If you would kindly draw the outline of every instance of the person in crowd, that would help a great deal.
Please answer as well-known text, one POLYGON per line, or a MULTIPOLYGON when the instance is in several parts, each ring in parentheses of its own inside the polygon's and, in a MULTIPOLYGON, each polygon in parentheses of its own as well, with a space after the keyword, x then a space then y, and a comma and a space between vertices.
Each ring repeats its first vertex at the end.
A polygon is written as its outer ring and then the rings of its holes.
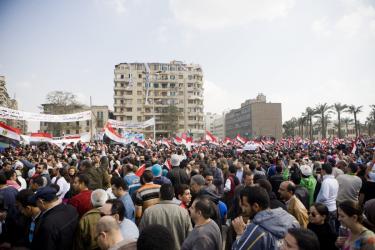
POLYGON ((363 226, 363 214, 362 210, 357 203, 349 200, 343 202, 338 205, 338 219, 342 226, 346 227, 349 231, 347 235, 343 236, 340 234, 336 241, 336 246, 343 249, 362 249, 360 250, 369 249, 375 249, 375 236, 373 232, 363 226))
POLYGON ((101 250, 123 250, 127 249, 132 250, 138 249, 136 247, 137 241, 134 239, 123 239, 123 237, 119 226, 117 222, 114 217, 108 216, 104 216, 100 218, 96 226, 96 238, 99 246, 101 250))
POLYGON ((290 181, 285 181, 280 184, 279 190, 280 198, 286 203, 287 207, 287 211, 296 218, 299 223, 301 227, 306 228, 308 223, 308 214, 307 210, 301 201, 296 197, 295 193, 295 189, 296 187, 294 183, 290 181))
POLYGON ((328 222, 329 214, 329 210, 324 204, 320 203, 315 203, 310 207, 309 216, 309 223, 307 228, 314 232, 317 236, 320 243, 320 248, 322 249, 333 250, 337 249, 335 245, 335 242, 337 238, 337 234, 333 231, 328 222))
POLYGON ((135 191, 141 186, 140 179, 135 173, 135 168, 133 164, 129 163, 127 163, 123 169, 124 171, 124 177, 123 177, 129 188, 129 194, 132 196, 135 191))
POLYGON ((112 177, 111 181, 112 187, 112 192, 116 198, 117 198, 123 202, 126 212, 125 217, 130 220, 134 222, 135 222, 135 209, 133 201, 131 198, 130 194, 128 192, 128 188, 127 184, 124 180, 123 178, 115 176, 116 177, 112 177))
POLYGON ((135 212, 136 222, 138 223, 140 220, 142 216, 144 211, 149 207, 156 204, 160 201, 159 197, 160 185, 154 184, 153 181, 153 176, 151 171, 149 170, 145 170, 141 177, 141 182, 142 186, 136 191, 135 196, 134 202, 135 206, 135 212))
POLYGON ((256 185, 257 185, 265 189, 267 192, 269 196, 270 200, 270 207, 271 209, 278 208, 280 207, 286 211, 287 211, 287 208, 285 204, 279 200, 277 198, 275 194, 273 193, 272 188, 272 187, 269 181, 265 179, 259 179, 258 181, 257 179, 256 185))
POLYGON ((188 211, 177 204, 173 201, 174 195, 174 190, 172 184, 163 184, 160 188, 160 202, 145 210, 144 214, 139 225, 140 230, 150 225, 155 224, 163 225, 167 227, 171 232, 173 236, 175 243, 175 249, 180 249, 180 247, 192 229, 192 226, 188 211))
POLYGON ((175 241, 173 238, 172 234, 168 228, 162 225, 154 224, 155 225, 150 225, 144 228, 141 232, 138 239, 137 244, 137 250, 158 250, 175 249, 175 241))
POLYGON ((290 180, 294 183, 295 187, 295 195, 302 203, 307 210, 309 207, 309 193, 307 189, 304 186, 300 185, 302 179, 302 175, 300 170, 298 167, 296 172, 295 170, 292 174, 291 172, 290 180))
POLYGON ((75 180, 73 184, 73 187, 77 193, 77 195, 73 196, 69 201, 68 203, 77 209, 79 216, 80 217, 81 217, 87 212, 92 209, 91 199, 91 195, 92 191, 88 187, 90 183, 90 180, 88 176, 84 174, 80 174, 75 177, 75 180))
POLYGON ((374 232, 375 232, 375 199, 371 199, 365 203, 363 207, 364 213, 363 212, 364 216, 363 225, 367 228, 374 232))
POLYGON ((189 184, 189 177, 186 172, 185 169, 180 168, 180 165, 181 159, 180 155, 174 154, 171 155, 171 160, 170 160, 172 167, 171 171, 169 171, 166 177, 171 181, 175 189, 178 185, 183 184, 189 184))
POLYGON ((62 200, 70 189, 70 184, 68 181, 69 179, 68 174, 66 171, 66 169, 62 168, 54 167, 53 170, 54 176, 51 180, 51 183, 55 184, 59 186, 59 190, 57 194, 58 197, 62 200))
POLYGON ((35 174, 32 176, 39 176, 43 177, 44 181, 44 185, 42 186, 46 186, 50 184, 51 182, 50 174, 49 174, 48 170, 48 166, 46 162, 41 162, 37 164, 36 163, 35 170, 35 174))
POLYGON ((224 178, 222 170, 219 168, 218 167, 216 159, 212 158, 214 159, 211 159, 210 158, 208 170, 209 168, 213 174, 214 179, 213 180, 213 184, 215 185, 217 194, 221 197, 223 196, 224 192, 224 178))
POLYGON ((113 216, 116 220, 120 226, 121 232, 124 239, 129 240, 136 240, 139 236, 139 231, 135 223, 125 217, 125 212, 126 214, 125 208, 123 204, 120 200, 114 199, 110 199, 106 201, 106 202, 100 209, 101 214, 102 216, 109 215, 113 216))
POLYGON ((42 212, 40 216, 39 223, 34 233, 31 249, 35 250, 46 249, 59 249, 63 250, 68 249, 72 249, 74 240, 74 235, 78 222, 79 216, 75 208, 70 205, 63 204, 58 198, 56 194, 56 189, 47 186, 40 189, 30 198, 30 202, 36 204, 42 212))
POLYGON ((46 185, 45 179, 41 176, 34 176, 30 178, 30 185, 29 185, 31 190, 34 192, 35 192, 40 188, 44 187, 44 185, 46 185))
POLYGON ((358 165, 352 162, 345 166, 344 173, 336 177, 339 186, 338 190, 337 199, 336 198, 338 204, 344 201, 349 200, 355 202, 359 202, 359 193, 362 186, 362 181, 356 174, 358 170, 358 165))
POLYGON ((316 199, 316 202, 323 203, 328 209, 330 213, 329 219, 329 223, 336 233, 338 228, 337 217, 337 211, 336 202, 339 186, 337 181, 332 174, 332 168, 331 164, 327 163, 322 165, 321 173, 323 177, 323 179, 318 195, 316 199))
POLYGON ((234 197, 235 189, 240 183, 240 182, 236 176, 236 169, 234 165, 229 165, 229 169, 228 176, 225 181, 224 190, 224 195, 223 199, 225 202, 229 210, 231 208, 233 201, 234 197))
POLYGON ((210 219, 215 212, 213 209, 213 205, 211 200, 207 198, 196 198, 189 209, 191 216, 191 218, 195 224, 194 228, 185 240, 181 246, 181 250, 200 249, 204 250, 215 249, 222 249, 222 239, 221 232, 218 226, 215 222, 210 219))
POLYGON ((321 248, 320 245, 319 241, 316 235, 311 230, 302 228, 290 228, 292 229, 288 229, 288 231, 284 239, 283 244, 281 248, 281 250, 315 250, 324 249, 326 248, 321 248))
POLYGON ((270 182, 272 186, 272 191, 276 194, 277 198, 280 198, 278 191, 281 183, 284 181, 282 173, 283 169, 282 166, 276 166, 276 174, 272 175, 269 179, 270 182))
POLYGON ((190 204, 192 197, 191 192, 189 186, 185 184, 180 184, 175 191, 175 196, 180 202, 181 200, 180 207, 187 209, 190 204))
POLYGON ((299 227, 298 221, 291 215, 281 208, 273 209, 269 208, 270 201, 267 191, 261 187, 256 186, 248 187, 241 191, 240 198, 242 208, 252 221, 247 226, 241 216, 232 221, 232 224, 237 235, 237 240, 233 243, 232 250, 255 249, 277 249, 282 245, 282 241, 286 233, 289 228, 299 227))
POLYGON ((153 176, 154 176, 153 183, 160 185, 167 184, 172 184, 170 180, 166 177, 162 175, 162 166, 158 164, 154 164, 151 169, 153 176))
POLYGON ((214 179, 213 174, 211 170, 207 168, 206 167, 203 171, 202 176, 204 177, 205 181, 205 189, 206 189, 213 193, 217 195, 217 189, 215 185, 214 186, 213 181, 214 179))
POLYGON ((314 202, 314 195, 315 189, 317 182, 313 175, 312 174, 312 167, 308 165, 301 165, 300 167, 301 175, 302 178, 299 185, 306 188, 308 192, 308 207, 305 208, 307 208, 311 206, 314 202))
POLYGON ((91 203, 93 208, 84 214, 80 220, 77 229, 76 237, 75 242, 74 249, 81 250, 94 250, 99 248, 98 244, 96 240, 96 226, 98 222, 101 217, 101 213, 100 209, 105 203, 108 199, 107 193, 102 189, 96 189, 91 194, 91 203))
POLYGON ((24 247, 31 248, 33 241, 36 225, 38 225, 41 213, 41 211, 38 206, 34 203, 30 202, 31 198, 34 194, 33 190, 28 189, 24 189, 26 190, 22 190, 17 194, 16 199, 17 205, 20 212, 30 220, 27 221, 25 233, 27 238, 27 242, 24 246, 24 247))

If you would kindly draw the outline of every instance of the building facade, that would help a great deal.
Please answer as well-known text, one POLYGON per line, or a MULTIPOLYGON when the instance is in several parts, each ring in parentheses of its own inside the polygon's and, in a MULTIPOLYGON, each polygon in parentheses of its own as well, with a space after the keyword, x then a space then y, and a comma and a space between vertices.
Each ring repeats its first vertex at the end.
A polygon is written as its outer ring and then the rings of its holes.
POLYGON ((222 115, 213 120, 213 128, 212 132, 214 136, 218 137, 220 139, 224 139, 225 137, 225 114, 222 115))
MULTIPOLYGON (((156 136, 171 136, 178 133, 188 132, 195 138, 202 137, 204 132, 203 113, 203 73, 201 67, 195 64, 186 64, 179 61, 173 61, 169 63, 121 63, 115 66, 114 75, 114 114, 117 121, 132 122, 142 122, 155 117, 156 125, 156 136)), ((145 133, 146 137, 153 137, 153 128, 149 127, 142 130, 137 130, 138 132, 145 133)))
MULTIPOLYGON (((16 110, 18 110, 18 103, 16 99, 12 99, 9 95, 6 86, 6 81, 5 76, 0 76, 0 106, 16 110)), ((27 121, 19 120, 1 119, 0 117, 0 121, 3 122, 12 127, 17 128, 22 132, 20 133, 26 134, 28 129, 27 125, 27 121)))
POLYGON ((213 133, 214 127, 214 120, 220 117, 220 115, 215 113, 207 112, 204 116, 204 129, 212 133, 213 133))
POLYGON ((108 106, 94 106, 90 107, 83 105, 66 105, 46 104, 42 104, 43 109, 43 113, 48 114, 65 114, 76 113, 91 110, 92 112, 92 120, 70 122, 60 123, 40 122, 40 132, 49 133, 56 137, 67 135, 74 135, 84 133, 91 133, 93 137, 98 133, 102 131, 109 117, 110 113, 108 106))
POLYGON ((225 116, 225 136, 233 138, 238 134, 244 137, 251 138, 255 138, 261 136, 269 136, 278 139, 282 137, 282 114, 281 103, 267 103, 266 98, 263 94, 259 94, 255 99, 250 99, 241 104, 240 108, 229 111, 225 116))

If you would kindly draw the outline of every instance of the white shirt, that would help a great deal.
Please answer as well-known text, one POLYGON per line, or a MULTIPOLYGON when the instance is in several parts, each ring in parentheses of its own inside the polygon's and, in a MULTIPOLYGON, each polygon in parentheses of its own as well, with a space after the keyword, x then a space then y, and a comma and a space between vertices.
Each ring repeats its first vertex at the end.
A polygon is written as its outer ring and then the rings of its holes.
MULTIPOLYGON (((61 176, 57 181, 57 183, 56 183, 60 188, 59 192, 56 195, 59 197, 57 198, 63 199, 65 195, 70 189, 70 183, 67 182, 64 177, 61 176)), ((55 184, 56 177, 53 177, 51 181, 51 183, 55 184)))
POLYGON ((332 212, 337 210, 336 203, 337 194, 338 194, 339 185, 337 181, 334 177, 333 175, 324 175, 320 190, 317 197, 316 202, 320 202, 327 206, 329 212, 332 212))
POLYGON ((124 218, 120 225, 121 232, 124 240, 137 240, 139 236, 139 232, 138 228, 135 223, 130 220, 126 218, 124 218))

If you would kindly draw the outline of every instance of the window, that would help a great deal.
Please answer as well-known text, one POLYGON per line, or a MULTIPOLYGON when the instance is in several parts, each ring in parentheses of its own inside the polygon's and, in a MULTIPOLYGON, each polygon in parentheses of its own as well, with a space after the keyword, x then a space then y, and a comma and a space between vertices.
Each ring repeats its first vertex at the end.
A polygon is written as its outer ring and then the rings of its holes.
POLYGON ((120 77, 122 79, 124 79, 124 75, 122 73, 120 77))
POLYGON ((162 83, 162 88, 167 88, 168 84, 166 83, 162 83))
POLYGON ((137 95, 142 95, 142 91, 137 91, 137 95))
POLYGON ((141 106, 140 108, 139 106, 137 109, 138 112, 141 112, 142 110, 141 106))
POLYGON ((76 121, 76 126, 79 126, 79 121, 76 121))
POLYGON ((183 75, 179 75, 179 79, 183 79, 183 75))
POLYGON ((159 88, 159 84, 158 83, 154 83, 154 88, 159 88))
POLYGON ((132 112, 132 108, 126 108, 126 112, 132 112))
POLYGON ((74 133, 79 134, 79 130, 75 130, 77 131, 74 133))
POLYGON ((137 99, 137 104, 142 104, 143 99, 142 101, 142 99, 137 99))
POLYGON ((132 119, 132 116, 126 116, 126 120, 129 121, 133 120, 132 119))
POLYGON ((193 83, 188 83, 188 87, 190 88, 193 87, 193 83))
POLYGON ((66 130, 66 134, 69 135, 70 134, 70 130, 68 130, 70 129, 66 130))
POLYGON ((89 126, 90 124, 90 120, 87 120, 86 122, 86 126, 89 126))
POLYGON ((142 78, 142 74, 139 74, 138 77, 139 78, 141 79, 142 78))
POLYGON ((175 83, 170 83, 170 88, 175 88, 175 83))
POLYGON ((192 75, 188 75, 188 80, 192 80, 193 78, 193 76, 192 75))
POLYGON ((142 83, 140 82, 138 82, 137 85, 138 87, 142 87, 142 83))
POLYGON ((174 75, 170 75, 170 79, 173 80, 175 80, 175 76, 174 75))
POLYGON ((142 121, 142 117, 141 116, 137 116, 137 121, 140 122, 142 121))

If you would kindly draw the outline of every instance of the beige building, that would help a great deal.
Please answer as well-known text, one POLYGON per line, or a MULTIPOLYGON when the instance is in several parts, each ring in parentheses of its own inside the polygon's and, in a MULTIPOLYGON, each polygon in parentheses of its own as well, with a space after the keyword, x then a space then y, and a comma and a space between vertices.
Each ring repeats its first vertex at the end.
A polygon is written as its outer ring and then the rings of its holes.
POLYGON ((281 103, 267 103, 266 98, 263 94, 259 94, 255 99, 246 100, 239 109, 233 109, 225 115, 225 126, 226 136, 233 138, 238 134, 244 137, 251 138, 255 138, 261 136, 270 136, 279 139, 282 137, 282 116, 281 103))
POLYGON ((215 113, 207 112, 204 116, 204 129, 212 133, 213 133, 214 127, 214 120, 220 117, 220 115, 215 113))
MULTIPOLYGON (((2 107, 6 107, 11 109, 18 110, 18 103, 16 99, 12 99, 9 95, 6 86, 6 81, 5 76, 0 76, 0 106, 2 107)), ((21 133, 26 134, 27 132, 27 121, 18 120, 2 119, 0 117, 0 121, 5 123, 10 126, 13 127, 17 128, 21 130, 21 133)))
MULTIPOLYGON (((91 106, 92 116, 92 126, 90 120, 72 122, 60 123, 40 122, 40 132, 49 133, 56 137, 67 135, 72 135, 84 133, 90 133, 94 138, 97 133, 101 133, 109 117, 109 111, 108 106, 102 105, 104 106, 91 106)), ((83 105, 69 105, 65 106, 53 104, 42 104, 43 109, 43 113, 48 114, 67 114, 81 112, 90 110, 90 107, 83 105)))
MULTIPOLYGON (((203 111, 203 75, 201 67, 195 64, 186 64, 179 61, 173 61, 169 63, 121 63, 115 66, 114 75, 114 114, 117 121, 132 122, 142 122, 155 117, 156 125, 156 136, 169 136, 179 133, 188 132, 192 134, 194 138, 200 137, 204 134, 203 111)), ((146 137, 153 137, 153 128, 149 127, 143 130, 138 130, 138 132, 145 133, 146 137)))
POLYGON ((218 138, 223 140, 225 137, 225 114, 223 113, 224 114, 220 116, 213 120, 213 128, 212 132, 214 136, 218 137, 218 138))

